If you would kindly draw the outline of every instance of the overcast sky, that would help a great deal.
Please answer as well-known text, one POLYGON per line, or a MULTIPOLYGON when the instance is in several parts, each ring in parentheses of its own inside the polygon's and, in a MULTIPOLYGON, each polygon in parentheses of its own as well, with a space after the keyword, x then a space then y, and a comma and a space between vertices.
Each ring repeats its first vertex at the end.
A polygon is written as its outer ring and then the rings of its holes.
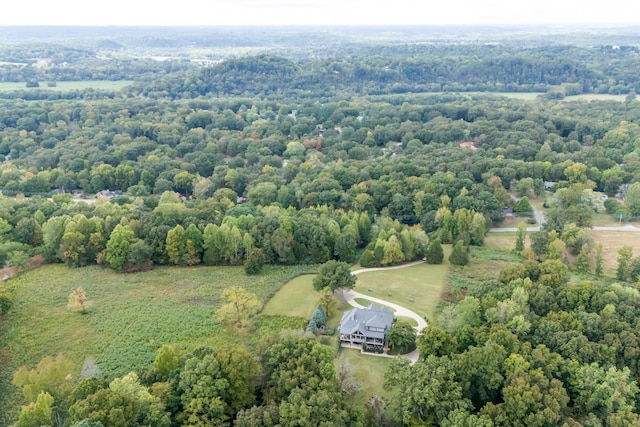
POLYGON ((3 0, 0 16, 0 25, 335 25, 460 24, 491 24, 588 23, 619 24, 640 23, 640 0, 539 0, 526 2, 515 0, 275 0, 102 0, 3 0))

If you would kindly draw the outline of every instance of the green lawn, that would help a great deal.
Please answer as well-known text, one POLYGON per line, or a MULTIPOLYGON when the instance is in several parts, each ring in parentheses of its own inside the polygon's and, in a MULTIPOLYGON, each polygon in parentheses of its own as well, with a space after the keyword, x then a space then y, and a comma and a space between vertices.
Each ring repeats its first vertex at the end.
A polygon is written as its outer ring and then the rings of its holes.
POLYGON ((231 286, 245 286, 264 301, 284 284, 309 266, 281 267, 266 266, 263 274, 248 277, 242 267, 193 267, 189 268, 161 267, 145 273, 121 274, 97 266, 73 269, 60 265, 50 265, 25 273, 6 283, 12 294, 13 305, 0 328, 0 335, 4 344, 0 356, 0 363, 6 363, 0 370, 0 425, 7 425, 13 417, 5 419, 3 415, 19 409, 20 393, 10 383, 13 372, 21 365, 35 366, 44 356, 62 353, 74 362, 79 370, 86 356, 94 357, 105 376, 111 377, 150 366, 159 347, 164 343, 172 343, 187 347, 218 344, 222 341, 239 341, 237 336, 218 324, 214 314, 221 302, 221 290, 231 286), (93 305, 85 316, 66 309, 67 298, 72 288, 82 286, 93 305))
POLYGON ((412 326, 415 327, 419 326, 418 325, 417 321, 415 319, 408 317, 400 316, 396 316, 396 319, 405 321, 406 322, 412 326))
POLYGON ((355 291, 398 304, 428 318, 433 318, 435 309, 445 285, 445 281, 449 266, 447 259, 451 249, 450 245, 443 245, 445 252, 445 263, 440 265, 430 265, 425 263, 402 269, 360 273, 357 278, 355 291))
POLYGON ((272 296, 264 307, 261 313, 265 315, 278 315, 299 316, 309 319, 318 303, 321 294, 314 290, 312 282, 315 275, 309 274, 305 274, 297 277, 284 285, 280 289, 276 294, 272 296))
POLYGON ((56 87, 48 87, 47 82, 41 81, 39 87, 35 88, 27 88, 25 82, 0 82, 0 92, 3 92, 19 90, 39 90, 66 91, 90 89, 113 91, 118 91, 135 82, 128 80, 113 81, 103 80, 94 80, 92 81, 70 81, 56 82, 56 87))
MULTIPOLYGON (((354 301, 359 304, 366 307, 373 303, 373 304, 378 305, 380 305, 379 304, 367 299, 363 298, 354 298, 354 301)), ((393 312, 397 311, 392 307, 384 306, 388 309, 393 312)))
POLYGON ((344 363, 348 363, 352 370, 354 377, 362 388, 363 396, 365 402, 371 395, 378 394, 384 397, 388 394, 384 387, 384 376, 393 359, 391 358, 360 354, 359 350, 342 348, 336 362, 337 368, 344 363))

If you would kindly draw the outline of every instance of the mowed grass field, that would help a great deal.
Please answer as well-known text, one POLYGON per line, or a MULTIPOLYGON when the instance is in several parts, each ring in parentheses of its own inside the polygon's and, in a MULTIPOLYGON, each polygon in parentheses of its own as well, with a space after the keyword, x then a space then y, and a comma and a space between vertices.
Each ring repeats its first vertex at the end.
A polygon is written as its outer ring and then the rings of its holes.
POLYGON ((433 318, 435 310, 445 286, 446 277, 449 266, 447 259, 451 250, 450 245, 443 245, 445 252, 445 263, 440 265, 430 265, 425 263, 410 267, 401 269, 360 273, 357 278, 355 290, 360 293, 392 302, 407 308, 422 316, 427 316, 428 319, 433 318))
POLYGON ((56 86, 52 87, 48 87, 46 82, 39 82, 40 86, 36 88, 27 88, 25 82, 0 82, 0 92, 3 92, 19 90, 39 90, 62 91, 66 91, 90 89, 113 91, 118 91, 135 82, 128 80, 113 81, 105 80, 95 80, 93 81, 68 81, 56 82, 56 86))
POLYGON ((21 393, 11 383, 13 372, 23 365, 33 367, 45 356, 62 353, 76 364, 79 372, 85 357, 93 356, 106 377, 122 375, 151 365, 160 346, 165 342, 187 347, 218 344, 222 342, 237 342, 240 338, 217 322, 215 312, 222 302, 221 293, 224 288, 235 286, 245 287, 264 301, 284 284, 305 270, 309 266, 280 267, 266 266, 262 275, 247 276, 242 267, 160 267, 146 273, 122 274, 95 266, 75 269, 60 265, 50 265, 25 273, 6 283, 12 294, 13 305, 0 327, 0 339, 3 343, 0 356, 0 425, 9 425, 2 415, 19 408, 21 393), (67 310, 68 296, 72 289, 81 286, 92 305, 85 315, 67 310))
POLYGON ((312 282, 315 275, 311 274, 305 274, 295 278, 281 287, 279 291, 268 300, 261 313, 265 315, 278 315, 299 316, 309 319, 318 303, 321 294, 314 290, 312 282))
POLYGON ((357 382, 362 388, 363 397, 365 401, 373 395, 377 394, 387 398, 387 393, 384 387, 384 376, 393 360, 392 358, 361 354, 359 350, 342 348, 336 362, 336 366, 338 370, 341 364, 348 364, 357 382))

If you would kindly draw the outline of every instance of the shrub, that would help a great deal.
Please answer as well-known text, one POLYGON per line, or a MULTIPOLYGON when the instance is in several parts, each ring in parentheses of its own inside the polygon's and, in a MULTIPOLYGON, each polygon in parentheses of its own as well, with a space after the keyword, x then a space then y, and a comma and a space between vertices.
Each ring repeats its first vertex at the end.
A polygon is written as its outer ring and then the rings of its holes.
POLYGON ((249 275, 258 274, 262 271, 265 261, 265 256, 263 250, 259 248, 252 248, 249 252, 247 259, 244 265, 245 273, 249 275))
POLYGON ((463 266, 468 264, 469 258, 468 249, 464 246, 462 241, 458 241, 455 245, 449 258, 449 262, 454 265, 458 265, 463 266))
POLYGON ((439 239, 434 239, 429 245, 426 255, 426 259, 427 263, 432 264, 442 264, 444 257, 444 253, 439 239))

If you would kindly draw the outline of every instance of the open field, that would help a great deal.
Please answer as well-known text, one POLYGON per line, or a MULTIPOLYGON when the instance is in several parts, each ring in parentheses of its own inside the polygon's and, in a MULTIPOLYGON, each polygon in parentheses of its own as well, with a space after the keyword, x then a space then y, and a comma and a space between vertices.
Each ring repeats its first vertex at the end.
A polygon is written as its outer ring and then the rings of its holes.
POLYGON ((615 277, 617 266, 618 249, 626 245, 631 246, 633 250, 634 257, 640 255, 640 236, 636 233, 629 233, 621 231, 598 231, 590 230, 589 233, 593 238, 596 244, 600 243, 603 247, 603 258, 605 275, 615 277))
MULTIPOLYGON (((603 231, 587 230, 594 240, 596 244, 601 243, 603 246, 603 256, 605 275, 614 277, 617 266, 617 252, 622 246, 627 245, 632 246, 634 250, 634 256, 640 255, 640 239, 638 239, 637 233, 629 233, 622 231, 603 231)), ((485 249, 511 250, 515 247, 516 233, 488 233, 485 239, 485 249)), ((529 240, 527 236, 525 240, 525 247, 529 247, 529 240)), ((608 225, 606 224, 596 224, 599 225, 608 225)), ((617 226, 617 224, 612 225, 617 226)))
MULTIPOLYGON (((514 248, 517 236, 515 232, 506 232, 504 233, 488 233, 485 238, 484 244, 487 248, 491 248, 500 249, 510 250, 514 248)), ((525 247, 528 247, 528 236, 525 240, 525 247)))
POLYGON ((451 249, 449 245, 443 245, 445 252, 445 264, 438 265, 421 264, 407 268, 384 271, 366 272, 359 274, 356 283, 356 291, 398 304, 428 318, 432 318, 441 294, 444 288, 446 275, 449 267, 447 259, 451 249))
MULTIPOLYGON (((527 101, 534 101, 539 97, 537 96, 545 95, 545 92, 487 92, 473 91, 471 92, 417 92, 411 93, 411 95, 432 96, 452 94, 461 95, 467 95, 471 97, 491 96, 492 97, 502 97, 527 101)), ((563 97, 562 101, 568 102, 577 101, 614 101, 621 102, 625 101, 627 95, 599 94, 581 94, 563 97)), ((389 95, 376 95, 380 98, 389 95)), ((370 96, 370 98, 374 98, 377 96, 370 96)))
POLYGON ((506 216, 504 220, 494 228, 517 228, 520 222, 524 222, 527 227, 534 227, 538 226, 538 222, 531 224, 526 221, 534 217, 519 216, 515 216, 506 216))
POLYGON ((315 275, 309 274, 305 274, 295 278, 281 287, 279 291, 268 300, 261 313, 265 315, 278 315, 299 316, 309 319, 314 310, 321 295, 314 290, 312 282, 315 275))
POLYGON ((40 86, 36 88, 27 88, 25 82, 0 82, 0 92, 3 92, 19 90, 32 90, 68 91, 89 89, 113 91, 118 91, 135 82, 128 80, 115 81, 101 80, 96 80, 94 81, 68 81, 56 82, 56 87, 48 87, 46 82, 40 82, 40 86))
MULTIPOLYGON (((7 408, 19 408, 20 393, 10 383, 13 372, 21 365, 35 366, 44 356, 62 353, 76 364, 79 370, 86 356, 93 356, 106 377, 119 375, 150 366, 159 347, 164 343, 172 343, 187 347, 219 344, 220 340, 237 341, 237 336, 218 324, 214 313, 221 303, 221 290, 231 286, 245 286, 263 300, 309 266, 281 267, 266 266, 262 275, 247 277, 242 267, 223 267, 157 268, 146 273, 122 274, 98 267, 71 269, 62 265, 50 265, 25 273, 6 283, 13 296, 13 305, 0 329, 0 334, 4 343, 0 360, 7 363, 0 371, 0 414, 7 412, 7 408), (70 290, 82 286, 92 306, 86 315, 66 310, 66 304, 70 290)), ((9 422, 0 415, 0 425, 9 422)))
POLYGON ((478 97, 479 96, 506 97, 506 98, 530 101, 536 100, 537 97, 545 94, 542 92, 483 92, 475 91, 473 92, 436 92, 433 94, 441 94, 454 93, 460 95, 466 95, 478 97))
POLYGON ((631 220, 627 222, 621 221, 614 215, 609 214, 604 212, 602 213, 594 213, 594 221, 593 225, 599 227, 597 226, 608 227, 617 227, 621 226, 623 227, 628 224, 630 224, 636 227, 640 227, 640 218, 636 217, 631 220))
POLYGON ((342 348, 336 363, 338 369, 342 363, 347 363, 351 367, 354 377, 362 388, 363 396, 365 402, 371 395, 378 394, 385 397, 387 394, 384 388, 384 376, 392 361, 392 358, 361 354, 359 350, 342 348))
POLYGON ((581 94, 579 95, 575 95, 567 96, 562 100, 567 101, 575 101, 579 100, 592 101, 616 101, 621 102, 625 101, 627 95, 621 94, 622 95, 604 94, 581 94))

